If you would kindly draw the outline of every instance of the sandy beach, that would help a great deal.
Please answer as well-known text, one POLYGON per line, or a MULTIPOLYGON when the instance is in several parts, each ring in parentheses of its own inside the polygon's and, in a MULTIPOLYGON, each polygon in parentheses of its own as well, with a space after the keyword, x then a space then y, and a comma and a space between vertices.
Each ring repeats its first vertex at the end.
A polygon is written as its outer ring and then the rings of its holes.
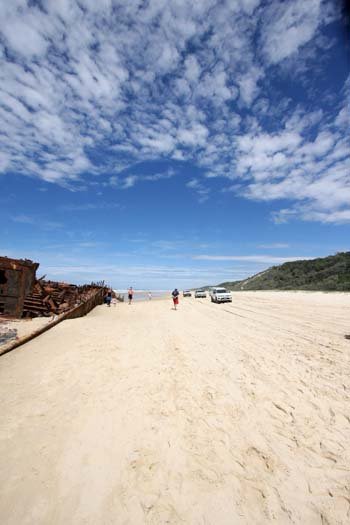
POLYGON ((344 338, 350 331, 350 294, 287 292, 235 292, 232 304, 215 305, 208 299, 180 299, 179 311, 173 311, 170 299, 119 305, 114 308, 98 307, 84 318, 65 321, 34 340, 0 358, 0 522, 4 525, 115 525, 161 524, 228 525, 278 523, 337 525, 350 523, 350 341, 344 338))

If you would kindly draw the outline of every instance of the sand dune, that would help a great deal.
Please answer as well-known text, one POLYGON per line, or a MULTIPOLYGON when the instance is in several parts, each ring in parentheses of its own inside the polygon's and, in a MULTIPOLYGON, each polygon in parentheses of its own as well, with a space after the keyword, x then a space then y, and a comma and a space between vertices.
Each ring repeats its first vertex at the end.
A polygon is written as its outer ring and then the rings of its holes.
POLYGON ((343 336, 350 333, 350 294, 242 292, 234 294, 233 304, 215 305, 204 299, 181 299, 178 312, 173 311, 168 300, 97 308, 84 318, 65 321, 40 337, 0 358, 0 486, 0 522, 5 525, 167 524, 222 525, 280 523, 337 525, 350 523, 350 341, 343 336))

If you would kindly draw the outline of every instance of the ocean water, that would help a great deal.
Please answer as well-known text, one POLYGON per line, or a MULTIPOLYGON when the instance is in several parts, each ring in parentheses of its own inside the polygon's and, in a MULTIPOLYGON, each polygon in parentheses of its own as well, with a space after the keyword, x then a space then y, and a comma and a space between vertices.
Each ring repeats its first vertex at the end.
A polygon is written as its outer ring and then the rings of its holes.
MULTIPOLYGON (((149 290, 134 290, 133 302, 134 301, 148 301, 149 299, 148 295, 149 291, 149 290)), ((152 299, 155 299, 161 297, 171 297, 171 292, 167 290, 151 290, 150 291, 152 295, 152 299)), ((124 295, 124 301, 127 302, 128 300, 128 295, 127 290, 114 290, 114 292, 118 295, 124 295)))

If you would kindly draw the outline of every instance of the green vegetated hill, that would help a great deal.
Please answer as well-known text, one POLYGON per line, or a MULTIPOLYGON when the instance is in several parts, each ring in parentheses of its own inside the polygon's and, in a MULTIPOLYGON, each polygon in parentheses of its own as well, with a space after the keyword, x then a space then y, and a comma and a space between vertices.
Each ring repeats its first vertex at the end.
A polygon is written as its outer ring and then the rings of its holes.
POLYGON ((332 256, 310 260, 304 260, 289 262, 271 268, 242 281, 227 282, 220 284, 232 290, 310 290, 333 291, 350 291, 350 252, 343 252, 332 256))

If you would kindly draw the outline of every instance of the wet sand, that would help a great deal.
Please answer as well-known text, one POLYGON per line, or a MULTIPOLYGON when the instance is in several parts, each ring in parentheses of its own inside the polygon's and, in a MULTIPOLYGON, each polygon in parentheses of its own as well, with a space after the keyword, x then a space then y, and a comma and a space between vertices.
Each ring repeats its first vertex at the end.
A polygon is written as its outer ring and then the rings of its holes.
POLYGON ((235 292, 233 304, 215 305, 207 299, 181 299, 178 311, 173 310, 169 299, 97 308, 84 318, 65 321, 31 342, 0 358, 0 522, 5 525, 187 524, 216 525, 286 523, 336 525, 350 523, 350 341, 344 338, 350 331, 350 294, 337 294, 278 292, 235 292))

